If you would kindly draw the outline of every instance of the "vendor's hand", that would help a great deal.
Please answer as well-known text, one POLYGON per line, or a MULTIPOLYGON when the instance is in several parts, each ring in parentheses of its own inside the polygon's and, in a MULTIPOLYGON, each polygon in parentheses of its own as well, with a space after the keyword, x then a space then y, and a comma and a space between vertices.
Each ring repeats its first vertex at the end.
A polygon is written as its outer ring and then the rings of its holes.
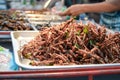
POLYGON ((60 16, 66 16, 67 15, 72 16, 76 16, 82 13, 84 13, 84 11, 82 10, 84 10, 81 4, 75 4, 77 5, 73 5, 68 8, 68 9, 63 12, 59 13, 60 16))

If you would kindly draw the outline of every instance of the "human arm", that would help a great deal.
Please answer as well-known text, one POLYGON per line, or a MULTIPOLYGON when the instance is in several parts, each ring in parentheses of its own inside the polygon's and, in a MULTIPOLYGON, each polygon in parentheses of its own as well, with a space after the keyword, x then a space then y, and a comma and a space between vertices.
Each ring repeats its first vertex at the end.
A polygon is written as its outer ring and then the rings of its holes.
POLYGON ((78 14, 89 12, 87 13, 92 12, 97 12, 95 13, 104 12, 110 12, 118 10, 120 10, 120 4, 119 6, 120 0, 110 0, 108 1, 100 2, 100 3, 86 4, 79 4, 73 5, 66 10, 66 11, 59 14, 59 15, 63 16, 67 15, 71 15, 73 16, 80 15, 78 14))

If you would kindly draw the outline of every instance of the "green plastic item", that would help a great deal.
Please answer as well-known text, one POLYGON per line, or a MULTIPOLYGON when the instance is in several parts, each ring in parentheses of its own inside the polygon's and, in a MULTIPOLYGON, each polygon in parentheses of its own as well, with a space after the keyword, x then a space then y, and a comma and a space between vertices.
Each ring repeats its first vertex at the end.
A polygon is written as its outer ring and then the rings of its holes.
POLYGON ((1 45, 0 47, 0 51, 4 51, 4 49, 1 45))

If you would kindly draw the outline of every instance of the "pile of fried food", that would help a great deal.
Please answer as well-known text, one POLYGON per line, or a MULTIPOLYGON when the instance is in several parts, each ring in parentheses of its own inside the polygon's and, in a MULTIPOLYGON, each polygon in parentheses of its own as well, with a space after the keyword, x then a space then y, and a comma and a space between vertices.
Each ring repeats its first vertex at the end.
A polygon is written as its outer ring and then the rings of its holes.
POLYGON ((66 65, 75 65, 92 64, 103 64, 116 63, 120 63, 120 33, 109 33, 107 32, 105 27, 97 27, 93 24, 91 23, 87 23, 89 24, 85 25, 81 23, 76 23, 72 18, 64 23, 52 27, 46 28, 40 31, 39 34, 39 35, 32 40, 27 44, 26 44, 18 51, 23 57, 31 60, 30 65, 35 66, 47 66, 66 65))
POLYGON ((7 10, 4 10, 0 11, 0 31, 11 31, 15 30, 13 31, 22 30, 33 30, 29 24, 24 18, 24 16, 20 16, 18 12, 14 11, 8 11, 10 10, 5 11, 7 10))

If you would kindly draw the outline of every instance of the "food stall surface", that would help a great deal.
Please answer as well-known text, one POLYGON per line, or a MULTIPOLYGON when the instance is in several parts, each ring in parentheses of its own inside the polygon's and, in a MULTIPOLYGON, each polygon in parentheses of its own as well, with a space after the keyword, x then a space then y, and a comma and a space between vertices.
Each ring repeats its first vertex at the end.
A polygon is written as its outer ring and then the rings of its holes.
MULTIPOLYGON (((86 65, 84 66, 86 67, 80 67, 78 64, 78 67, 72 66, 71 68, 67 67, 68 68, 64 67, 60 67, 62 68, 57 67, 47 68, 49 66, 45 66, 41 68, 36 69, 32 66, 31 66, 28 68, 28 65, 27 68, 29 69, 27 69, 23 68, 22 66, 18 65, 19 69, 17 69, 14 71, 0 71, 0 80, 8 80, 6 79, 11 80, 67 80, 65 79, 74 80, 107 80, 105 79, 110 80, 119 80, 120 78, 120 67, 119 63, 117 64, 109 64, 105 66, 104 65, 104 64, 100 66, 98 63, 98 67, 94 65, 91 67, 90 67, 86 65), (32 67, 32 71, 31 69, 32 67)), ((12 46, 11 37, 10 35, 8 39, 8 37, 4 39, 2 38, 0 38, 0 46, 2 46, 9 49, 10 51, 11 52, 18 56, 19 54, 17 52, 18 49, 20 45, 16 45, 19 44, 15 41, 19 40, 18 41, 22 39, 22 40, 27 38, 28 39, 32 37, 33 38, 31 35, 36 36, 36 32, 28 31, 29 32, 25 31, 21 32, 17 31, 19 32, 8 32, 12 34, 12 39, 14 44, 12 46), (13 48, 15 50, 15 54, 13 50, 13 48), (18 37, 21 36, 22 33, 22 37, 18 37), (17 50, 16 49, 17 47, 17 50)), ((0 36, 4 34, 2 33, 0 33, 0 36)), ((14 59, 19 57, 12 56, 15 57, 14 59)), ((23 44, 24 42, 25 41, 21 42, 23 44)), ((24 65, 23 63, 22 65, 24 65)))
POLYGON ((21 79, 24 80, 38 80, 36 79, 45 80, 63 80, 68 79, 73 80, 71 79, 76 80, 81 80, 79 79, 86 80, 107 80, 105 79, 114 80, 119 80, 120 78, 120 67, 110 67, 112 68, 108 67, 110 68, 104 68, 94 69, 96 68, 92 69, 71 69, 67 70, 69 69, 59 70, 42 70, 44 71, 40 70, 30 70, 22 71, 6 72, 0 72, 0 79, 13 79, 18 80, 16 79, 21 80, 21 79))
MULTIPOLYGON (((84 68, 72 68, 66 69, 68 68, 64 69, 46 69, 30 70, 25 70, 20 67, 19 70, 13 71, 3 71, 1 72, 0 70, 0 80, 5 79, 5 80, 9 79, 14 80, 12 79, 17 80, 39 80, 37 79, 42 80, 40 79, 45 80, 64 80, 68 79, 73 80, 81 80, 79 79, 84 80, 107 80, 105 79, 114 80, 119 80, 120 78, 120 66, 111 66, 107 67, 95 67, 89 68, 91 67, 86 68, 82 67, 84 68)), ((9 49, 10 49, 11 52, 13 52, 12 44, 11 42, 11 38, 7 39, 0 39, 1 40, 0 45, 9 49)))

